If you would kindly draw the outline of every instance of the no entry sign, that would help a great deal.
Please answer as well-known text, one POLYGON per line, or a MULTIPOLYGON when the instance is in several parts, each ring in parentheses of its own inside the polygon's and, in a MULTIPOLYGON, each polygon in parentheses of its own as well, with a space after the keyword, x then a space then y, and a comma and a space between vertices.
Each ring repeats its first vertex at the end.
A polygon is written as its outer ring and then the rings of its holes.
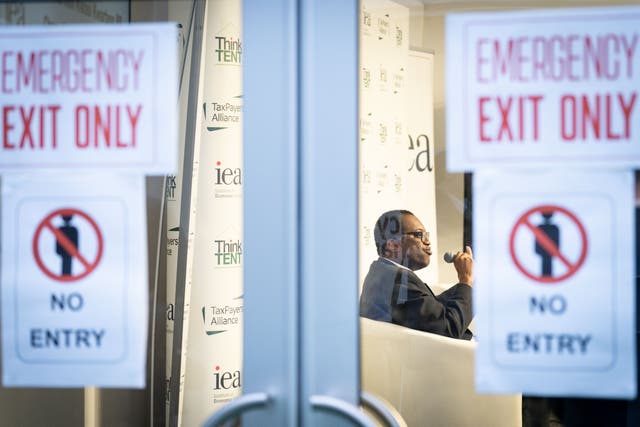
MULTIPOLYGON (((99 227, 93 218, 83 211, 72 208, 64 208, 55 210, 46 216, 37 226, 33 239, 33 252, 36 263, 43 273, 55 280, 63 282, 70 282, 79 280, 85 277, 95 270, 102 257, 104 241, 99 227), (41 254, 42 249, 41 241, 48 230, 55 238, 55 253, 61 257, 61 266, 59 270, 54 267, 46 265, 41 254), (78 227, 72 223, 75 216, 75 222, 84 222, 88 223, 89 235, 84 240, 93 240, 95 248, 90 255, 80 248, 78 227), (72 264, 75 259, 81 266, 77 271, 72 271, 72 264), (55 227, 54 219, 62 220, 62 225, 55 227)), ((50 246, 44 250, 53 250, 50 246)))
POLYGON ((588 244, 587 233, 578 216, 565 208, 553 205, 544 205, 531 208, 519 217, 512 229, 509 244, 511 258, 516 266, 525 276, 542 283, 556 283, 561 282, 570 277, 582 266, 587 254, 588 244), (577 229, 580 240, 577 246, 578 250, 577 256, 572 256, 563 253, 560 247, 560 230, 551 219, 563 215, 569 219, 568 223, 577 229), (516 241, 520 233, 532 233, 535 240, 535 253, 541 257, 541 267, 539 271, 531 271, 526 268, 520 258, 531 256, 528 252, 521 254, 516 251, 516 241), (533 225, 531 219, 534 214, 539 214, 545 219, 538 225, 533 225), (564 272, 553 271, 553 260, 559 261, 564 268, 564 272))
POLYGON ((58 174, 54 176, 26 174, 2 176, 2 312, 3 384, 10 386, 72 386, 97 385, 117 387, 139 387, 143 385, 146 335, 147 289, 146 225, 144 221, 144 178, 113 175, 85 176, 79 183, 77 177, 58 174))
POLYGON ((569 173, 474 173, 474 254, 476 258, 474 293, 477 317, 476 331, 479 341, 476 370, 477 387, 480 391, 496 393, 517 392, 550 396, 582 396, 633 397, 636 392, 635 378, 634 279, 633 259, 635 240, 633 217, 633 176, 631 172, 576 172, 569 173))

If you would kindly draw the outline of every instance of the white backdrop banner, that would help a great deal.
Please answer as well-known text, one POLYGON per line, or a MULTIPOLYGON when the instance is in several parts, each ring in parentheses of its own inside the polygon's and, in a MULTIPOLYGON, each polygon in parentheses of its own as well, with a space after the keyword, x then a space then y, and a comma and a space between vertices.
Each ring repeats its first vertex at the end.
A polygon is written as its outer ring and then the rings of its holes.
POLYGON ((407 167, 407 178, 405 192, 405 206, 418 216, 430 233, 431 248, 434 256, 427 268, 416 272, 426 283, 433 284, 440 283, 438 262, 435 258, 439 255, 438 248, 436 212, 435 161, 433 89, 433 76, 434 54, 410 51, 408 61, 407 86, 408 100, 407 123, 408 156, 407 167))
POLYGON ((470 171, 480 166, 527 165, 582 165, 614 167, 637 167, 640 163, 640 109, 637 82, 640 78, 640 7, 617 7, 515 12, 459 14, 448 15, 446 20, 447 88, 447 122, 447 168, 452 171, 470 171))
MULTIPOLYGON (((178 51, 180 60, 178 66, 179 74, 181 78, 179 84, 179 132, 180 138, 179 157, 177 173, 166 177, 165 197, 166 205, 166 234, 167 238, 166 245, 167 260, 166 269, 166 341, 165 364, 166 404, 165 419, 168 426, 170 418, 170 414, 173 348, 173 341, 176 310, 175 303, 178 260, 181 206, 182 196, 183 175, 182 171, 184 159, 185 140, 191 69, 191 58, 193 41, 187 43, 191 36, 191 8, 183 8, 184 4, 177 2, 168 2, 170 20, 179 23, 178 51)), ((185 300, 188 300, 190 288, 186 287, 185 292, 185 300)), ((199 137, 197 133, 194 144, 198 146, 199 137)), ((181 357, 185 357, 184 350, 181 357)))
POLYGON ((632 172, 546 172, 511 174, 479 171, 474 174, 474 253, 476 260, 476 282, 474 289, 478 350, 476 354, 476 383, 479 391, 494 393, 521 392, 528 395, 634 398, 636 394, 635 337, 635 279, 634 184, 632 172))
POLYGON ((185 426, 198 426, 219 407, 241 394, 243 293, 242 278, 243 243, 242 230, 242 73, 241 2, 237 0, 207 2, 203 47, 203 66, 201 72, 200 110, 198 120, 199 136, 195 152, 193 170, 191 226, 189 232, 190 271, 187 278, 190 296, 185 296, 185 323, 186 355, 183 359, 184 375, 184 387, 181 396, 181 424, 185 426))
MULTIPOLYGON (((377 255, 373 231, 377 218, 386 211, 396 209, 405 209, 413 211, 431 233, 432 248, 437 251, 434 173, 433 164, 433 60, 432 55, 409 51, 409 9, 388 0, 369 0, 362 3, 360 18, 360 121, 359 125, 360 151, 359 249, 360 259, 360 286, 377 255)), ((417 272, 427 283, 436 283, 438 279, 438 267, 435 261, 427 269, 417 272)))

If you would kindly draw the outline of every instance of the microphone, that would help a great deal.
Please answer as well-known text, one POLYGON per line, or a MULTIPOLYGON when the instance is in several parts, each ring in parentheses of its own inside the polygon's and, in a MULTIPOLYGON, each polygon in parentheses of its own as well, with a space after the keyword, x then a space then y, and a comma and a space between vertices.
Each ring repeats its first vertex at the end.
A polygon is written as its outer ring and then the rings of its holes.
POLYGON ((455 256, 452 252, 448 251, 444 253, 443 258, 446 263, 453 263, 454 261, 455 256))

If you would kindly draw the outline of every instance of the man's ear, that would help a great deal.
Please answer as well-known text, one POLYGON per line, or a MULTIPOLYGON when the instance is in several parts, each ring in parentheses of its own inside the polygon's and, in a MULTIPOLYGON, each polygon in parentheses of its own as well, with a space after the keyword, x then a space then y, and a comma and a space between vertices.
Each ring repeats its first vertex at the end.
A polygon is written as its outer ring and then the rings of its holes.
POLYGON ((385 252, 387 256, 394 257, 394 258, 399 256, 401 245, 399 241, 395 239, 388 239, 385 244, 385 252))

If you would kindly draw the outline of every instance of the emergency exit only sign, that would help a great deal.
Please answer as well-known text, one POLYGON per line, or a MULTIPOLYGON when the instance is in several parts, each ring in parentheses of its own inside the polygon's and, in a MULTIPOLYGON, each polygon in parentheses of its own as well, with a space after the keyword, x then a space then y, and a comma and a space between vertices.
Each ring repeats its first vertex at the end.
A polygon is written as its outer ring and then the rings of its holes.
POLYGON ((527 11, 503 13, 469 14, 454 14, 447 17, 446 49, 447 55, 447 141, 455 142, 447 146, 447 166, 449 170, 468 171, 484 166, 502 165, 580 167, 588 166, 635 167, 640 161, 640 95, 637 83, 640 79, 640 7, 617 7, 527 11))
POLYGON ((633 215, 633 173, 629 172, 518 173, 474 172, 474 251, 477 255, 474 291, 478 341, 476 384, 480 392, 520 392, 531 395, 632 397, 636 394, 635 355, 635 272, 631 261, 635 243, 633 215))
POLYGON ((39 171, 43 169, 107 171, 127 171, 160 174, 174 171, 177 157, 177 82, 177 52, 175 23, 156 23, 128 25, 92 25, 16 26, 0 28, 0 172, 39 171))

